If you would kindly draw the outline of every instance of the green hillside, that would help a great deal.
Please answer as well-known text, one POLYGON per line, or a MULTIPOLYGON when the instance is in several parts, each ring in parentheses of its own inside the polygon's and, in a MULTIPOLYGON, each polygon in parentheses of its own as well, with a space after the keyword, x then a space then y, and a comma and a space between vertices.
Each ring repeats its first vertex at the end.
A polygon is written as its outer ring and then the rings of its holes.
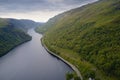
POLYGON ((43 39, 48 48, 66 59, 78 67, 84 79, 84 80, 88 80, 89 77, 95 78, 95 80, 120 80, 120 0, 100 0, 100 1, 90 4, 84 6, 80 8, 74 9, 58 15, 52 18, 41 28, 41 27, 36 30, 40 32, 41 33, 45 33, 43 39))
POLYGON ((13 48, 18 45, 31 39, 31 37, 29 36, 24 32, 20 29, 9 23, 7 19, 2 19, 1 17, 0 22, 0 56, 3 56, 4 55, 13 48))
POLYGON ((7 25, 7 21, 9 20, 1 18, 0 19, 0 28, 1 28, 7 25))

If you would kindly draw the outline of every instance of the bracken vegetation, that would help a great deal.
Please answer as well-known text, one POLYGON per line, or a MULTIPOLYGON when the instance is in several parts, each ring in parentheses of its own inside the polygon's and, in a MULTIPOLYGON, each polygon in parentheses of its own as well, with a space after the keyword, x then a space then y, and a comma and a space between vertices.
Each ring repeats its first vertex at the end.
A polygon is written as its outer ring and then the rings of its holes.
POLYGON ((100 0, 100 1, 90 4, 84 6, 80 8, 74 9, 58 15, 53 18, 52 18, 42 27, 37 28, 37 32, 44 33, 44 39, 43 37, 44 42, 49 49, 69 61, 77 67, 80 71, 84 79, 84 80, 88 80, 90 77, 95 79, 96 80, 119 80, 120 78, 120 0, 100 0))

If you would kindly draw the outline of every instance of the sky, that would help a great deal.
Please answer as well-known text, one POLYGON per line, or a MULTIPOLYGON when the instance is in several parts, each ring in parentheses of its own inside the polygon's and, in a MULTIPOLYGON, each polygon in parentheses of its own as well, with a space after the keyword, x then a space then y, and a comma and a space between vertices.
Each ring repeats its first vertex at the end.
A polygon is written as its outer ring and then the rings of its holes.
POLYGON ((9 18, 24 19, 29 19, 39 22, 45 22, 49 20, 49 18, 53 17, 58 14, 63 12, 74 8, 79 7, 86 4, 97 1, 98 0, 0 0, 0 18, 9 18))

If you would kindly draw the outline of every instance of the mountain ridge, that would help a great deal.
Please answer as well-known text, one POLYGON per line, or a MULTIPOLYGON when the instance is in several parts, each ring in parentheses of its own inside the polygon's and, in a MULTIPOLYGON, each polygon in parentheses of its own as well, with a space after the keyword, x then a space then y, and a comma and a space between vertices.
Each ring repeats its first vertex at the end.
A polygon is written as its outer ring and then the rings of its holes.
POLYGON ((56 16, 52 18, 42 27, 35 29, 39 32, 43 34, 44 34, 43 40, 44 42, 50 50, 65 58, 66 59, 71 62, 75 62, 74 65, 77 65, 81 72, 85 80, 91 76, 96 79, 101 80, 116 80, 120 79, 119 75, 120 75, 119 69, 120 65, 120 41, 119 43, 120 37, 120 0, 112 1, 114 0, 100 0, 100 1, 90 4, 84 6, 80 8, 73 9, 71 10, 56 16), (100 72, 102 72, 103 75, 102 76, 100 72), (88 63, 85 62, 87 61, 88 63))

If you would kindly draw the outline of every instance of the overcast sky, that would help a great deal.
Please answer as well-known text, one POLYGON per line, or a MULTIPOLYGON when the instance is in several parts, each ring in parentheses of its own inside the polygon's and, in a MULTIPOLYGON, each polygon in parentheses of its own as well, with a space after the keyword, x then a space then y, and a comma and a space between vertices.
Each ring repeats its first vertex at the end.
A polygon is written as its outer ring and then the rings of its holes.
POLYGON ((0 0, 0 17, 5 18, 10 18, 25 19, 30 19, 40 22, 45 22, 50 18, 60 13, 73 8, 80 7, 82 5, 96 1, 98 0, 0 0))

